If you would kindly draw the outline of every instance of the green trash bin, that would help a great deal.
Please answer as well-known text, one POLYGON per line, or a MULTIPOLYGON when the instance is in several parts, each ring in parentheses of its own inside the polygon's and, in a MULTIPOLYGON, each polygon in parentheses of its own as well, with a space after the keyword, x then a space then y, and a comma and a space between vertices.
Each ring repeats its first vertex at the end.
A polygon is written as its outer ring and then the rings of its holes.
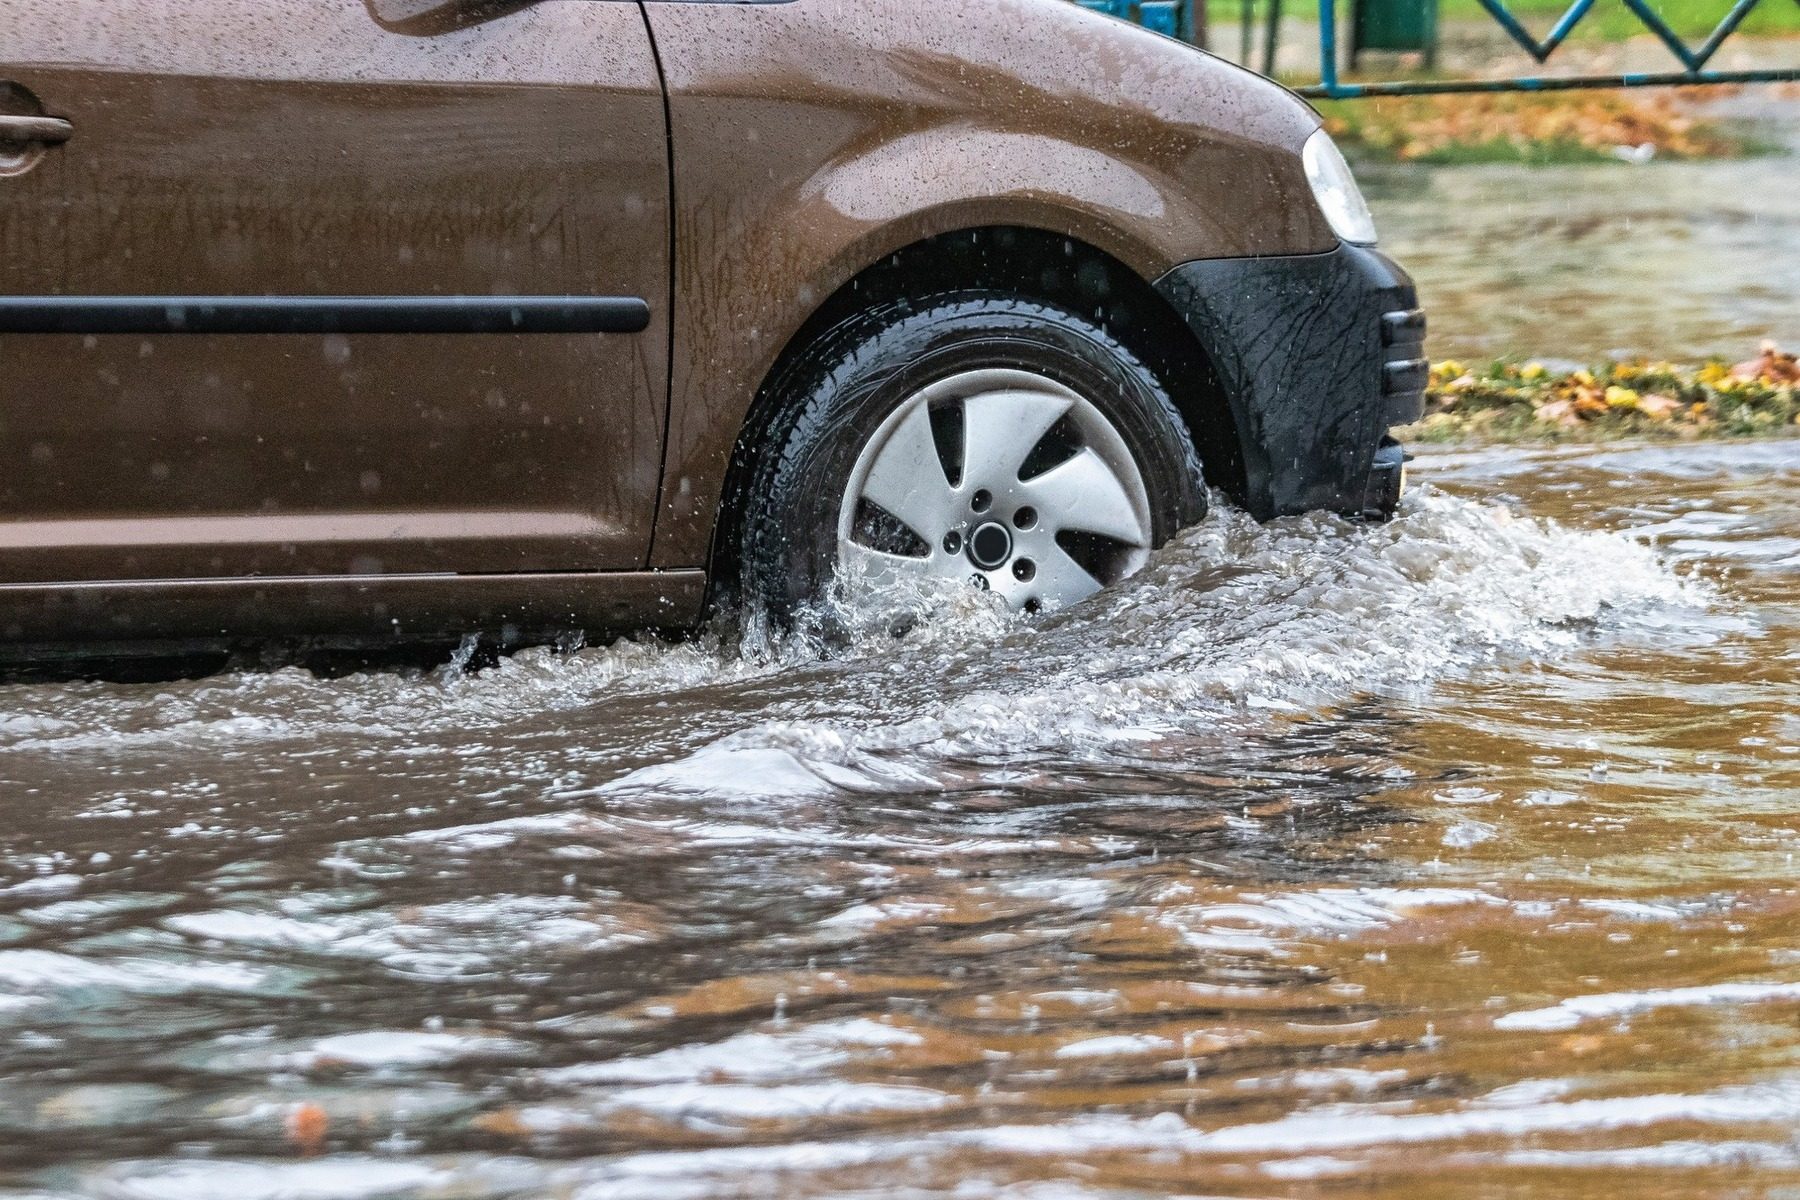
POLYGON ((1364 50, 1400 51, 1423 51, 1427 68, 1435 65, 1438 34, 1438 0, 1353 0, 1351 58, 1353 65, 1364 50))

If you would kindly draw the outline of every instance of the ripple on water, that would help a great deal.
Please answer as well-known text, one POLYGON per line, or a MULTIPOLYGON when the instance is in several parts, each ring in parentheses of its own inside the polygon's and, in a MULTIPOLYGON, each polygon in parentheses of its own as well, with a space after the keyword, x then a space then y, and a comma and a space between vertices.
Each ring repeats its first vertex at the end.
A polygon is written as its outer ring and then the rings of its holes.
POLYGON ((1800 1182, 1793 1146, 1800 960, 1793 600, 1777 566, 1796 531, 1792 465, 1767 451, 1697 449, 1428 456, 1426 487, 1382 528, 1304 517, 1260 525, 1224 510, 1157 556, 1148 573, 1071 614, 1017 620, 977 595, 897 597, 851 614, 847 644, 724 638, 521 655, 479 675, 388 673, 322 681, 297 670, 141 688, 82 685, 0 688, 0 783, 24 802, 0 866, 0 1188, 114 1197, 364 1197, 1014 1196, 1251 1195, 1348 1185, 1437 1200, 1566 1183, 1604 1191, 1624 1175, 1644 1197, 1710 1194, 1733 1172, 1800 1182))

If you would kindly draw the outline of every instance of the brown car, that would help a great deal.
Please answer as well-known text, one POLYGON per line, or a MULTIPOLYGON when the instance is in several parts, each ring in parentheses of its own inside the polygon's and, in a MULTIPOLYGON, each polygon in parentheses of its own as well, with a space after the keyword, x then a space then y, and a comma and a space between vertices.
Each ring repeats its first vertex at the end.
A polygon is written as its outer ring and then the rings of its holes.
POLYGON ((833 580, 923 574, 977 582, 1026 610, 1067 605, 1130 573, 1220 491, 1260 518, 1318 508, 1379 517, 1396 503, 1403 456, 1386 432, 1421 412, 1423 322, 1408 278, 1381 253, 1357 187, 1312 110, 1281 87, 1204 53, 1058 0, 800 0, 754 3, 595 0, 0 0, 0 639, 14 656, 74 642, 113 648, 301 639, 424 642, 481 630, 505 645, 581 631, 691 627, 720 596, 788 612, 833 580))

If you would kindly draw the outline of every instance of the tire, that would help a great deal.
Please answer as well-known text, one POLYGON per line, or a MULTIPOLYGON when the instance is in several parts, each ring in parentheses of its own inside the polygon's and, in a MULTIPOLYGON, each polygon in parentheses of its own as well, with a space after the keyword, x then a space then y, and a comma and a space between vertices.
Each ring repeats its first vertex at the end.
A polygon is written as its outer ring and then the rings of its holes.
POLYGON ((1163 382, 1103 327, 1069 310, 996 292, 967 291, 880 305, 839 324, 795 359, 773 384, 774 420, 751 474, 740 553, 744 599, 780 622, 828 592, 840 568, 911 571, 963 579, 1001 592, 1013 607, 1033 611, 1063 607, 1137 570, 1151 551, 1206 513, 1206 489, 1194 444, 1163 382), (1066 403, 1063 415, 1034 441, 1033 432, 1066 403), (1005 464, 1031 445, 1017 472, 1005 464))

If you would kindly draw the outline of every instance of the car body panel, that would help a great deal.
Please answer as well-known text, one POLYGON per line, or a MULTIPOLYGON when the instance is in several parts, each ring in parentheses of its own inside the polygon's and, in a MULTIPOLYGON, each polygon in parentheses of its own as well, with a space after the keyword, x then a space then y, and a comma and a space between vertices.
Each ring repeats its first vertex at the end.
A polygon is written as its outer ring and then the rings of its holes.
POLYGON ((73 121, 75 135, 22 174, 0 179, 0 292, 12 296, 630 296, 649 301, 650 326, 633 335, 0 334, 0 582, 631 569, 645 565, 660 475, 668 347, 668 170, 663 96, 642 11, 636 4, 549 0, 498 20, 429 38, 384 30, 361 0, 170 0, 122 5, 106 0, 5 0, 0 79, 24 86, 47 112, 73 121))
POLYGON ((1305 181, 1298 153, 1319 119, 1296 98, 1221 60, 1059 0, 998 0, 970 6, 830 0, 744 5, 655 1, 646 5, 669 93, 675 176, 676 326, 668 480, 652 563, 666 568, 706 563, 726 465, 751 402, 781 352, 821 303, 865 268, 911 243, 942 233, 994 225, 1035 227, 1074 238, 1116 257, 1147 280, 1193 259, 1322 252, 1337 244, 1305 181))
POLYGON ((507 644, 555 632, 689 627, 700 619, 729 466, 769 375, 832 297, 896 252, 959 230, 1034 228, 1096 249, 1161 293, 1229 389, 1259 516, 1308 502, 1355 510, 1385 402, 1361 386, 1382 352, 1365 308, 1411 295, 1397 269, 1380 298, 1358 282, 1356 312, 1322 314, 1308 292, 1320 261, 1347 259, 1310 191, 1299 154, 1319 117, 1285 90, 1214 57, 1058 0, 696 2, 692 0, 464 0, 412 25, 377 18, 423 0, 0 0, 0 85, 0 111, 70 119, 75 138, 0 169, 0 297, 107 297, 128 333, 0 333, 0 656, 58 641, 433 640, 485 629, 507 644), (616 332, 499 333, 445 303, 458 297, 619 300, 616 332), (305 302, 308 333, 278 332, 280 313, 203 298, 305 302), (356 325, 330 326, 333 298, 363 303, 356 325), (1349 363, 1355 387, 1326 386, 1318 375, 1349 363), (1233 309, 1231 289, 1271 303, 1233 309), (140 302, 170 296, 163 318, 140 302))

